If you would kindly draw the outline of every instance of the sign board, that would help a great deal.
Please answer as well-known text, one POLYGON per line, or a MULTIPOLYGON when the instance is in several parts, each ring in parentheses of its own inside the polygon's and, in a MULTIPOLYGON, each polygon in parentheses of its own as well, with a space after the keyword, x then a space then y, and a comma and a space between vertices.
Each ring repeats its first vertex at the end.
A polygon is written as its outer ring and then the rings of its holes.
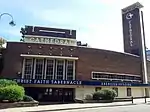
POLYGON ((81 81, 73 80, 49 80, 35 79, 14 79, 17 83, 26 84, 49 84, 62 85, 80 85, 83 83, 81 81))
MULTIPOLYGON (((123 29, 124 45, 124 50, 125 52, 140 56, 142 51, 142 42, 141 27, 140 18, 141 20, 140 15, 140 8, 139 10, 140 7, 138 7, 134 6, 138 4, 135 4, 128 7, 130 8, 128 11, 128 8, 124 9, 122 9, 122 19, 123 29), (132 8, 133 7, 135 8, 132 8)), ((137 5, 139 6, 139 4, 137 5)))
POLYGON ((36 37, 32 36, 34 37, 24 37, 24 42, 34 43, 38 43, 51 44, 65 45, 76 46, 77 44, 77 40, 73 39, 59 38, 54 38, 50 37, 52 38, 48 37, 50 38, 44 37, 36 37))
POLYGON ((23 36, 33 35, 34 36, 43 36, 52 37, 67 38, 72 39, 76 39, 76 30, 65 29, 53 28, 46 27, 32 26, 25 26, 25 28, 21 28, 21 31, 19 32, 21 32, 23 36))
POLYGON ((89 81, 73 80, 54 80, 38 79, 14 79, 17 83, 24 84, 46 84, 61 85, 75 85, 90 86, 150 86, 150 85, 148 85, 140 83, 122 82, 117 82, 109 81, 111 82, 105 81, 107 82, 95 81, 89 81))

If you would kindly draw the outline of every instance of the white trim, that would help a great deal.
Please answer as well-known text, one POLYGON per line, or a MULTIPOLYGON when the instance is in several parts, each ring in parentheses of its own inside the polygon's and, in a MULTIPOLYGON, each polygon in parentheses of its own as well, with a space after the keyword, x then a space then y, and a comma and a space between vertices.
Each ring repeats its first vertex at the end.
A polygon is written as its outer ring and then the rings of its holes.
POLYGON ((24 57, 28 57, 41 58, 53 58, 57 59, 55 58, 62 59, 67 59, 74 60, 78 60, 78 57, 69 57, 59 56, 55 56, 41 55, 32 55, 24 54, 20 54, 20 56, 24 57))
POLYGON ((73 64, 73 80, 75 80, 76 76, 75 72, 76 72, 75 68, 76 69, 75 63, 76 65, 76 61, 74 59, 73 64))
MULTIPOLYGON (((148 77, 147 77, 147 62, 146 62, 147 60, 146 60, 147 55, 146 55, 146 48, 145 48, 146 46, 145 45, 146 43, 144 43, 144 39, 145 38, 143 34, 144 34, 144 29, 143 29, 143 22, 142 22, 143 17, 142 17, 142 13, 141 10, 139 10, 139 15, 140 15, 140 26, 141 26, 141 42, 142 42, 142 56, 141 56, 143 59, 142 59, 142 74, 144 72, 144 74, 142 75, 143 76, 143 82, 146 84, 148 83, 148 77), (144 76, 143 75, 144 75, 144 76)), ((145 21, 143 20, 143 21, 145 21)))
POLYGON ((44 75, 44 79, 46 79, 46 77, 47 73, 46 75, 47 67, 47 58, 45 61, 45 66, 44 75))
POLYGON ((105 80, 112 80, 110 81, 117 80, 125 81, 136 82, 134 81, 138 82, 142 82, 139 80, 134 80, 122 79, 114 79, 102 78, 93 78, 92 76, 92 79, 98 80, 102 80, 100 79, 105 80))
POLYGON ((57 77, 57 60, 55 59, 56 60, 55 63, 55 69, 54 78, 56 81, 57 77))
POLYGON ((53 81, 55 78, 55 61, 57 60, 53 59, 53 81))
POLYGON ((35 75, 36 65, 36 58, 33 60, 34 64, 34 68, 33 75, 33 79, 35 79, 35 75))
POLYGON ((67 81, 67 78, 68 74, 67 76, 68 70, 68 60, 66 60, 66 68, 65 71, 66 69, 65 75, 67 81))
POLYGON ((65 80, 65 75, 66 75, 65 73, 66 69, 65 71, 66 65, 65 67, 66 60, 63 60, 63 80, 65 80))
POLYGON ((22 76, 21 76, 23 80, 24 76, 25 68, 25 58, 23 58, 23 62, 22 66, 23 64, 22 69, 22 76))
POLYGON ((119 75, 132 76, 142 77, 140 75, 130 74, 123 73, 119 73, 107 72, 98 72, 92 71, 91 73, 93 76, 93 73, 101 73, 106 74, 119 75))
POLYGON ((43 58, 42 70, 42 80, 44 77, 44 65, 45 67, 44 63, 44 59, 43 58))

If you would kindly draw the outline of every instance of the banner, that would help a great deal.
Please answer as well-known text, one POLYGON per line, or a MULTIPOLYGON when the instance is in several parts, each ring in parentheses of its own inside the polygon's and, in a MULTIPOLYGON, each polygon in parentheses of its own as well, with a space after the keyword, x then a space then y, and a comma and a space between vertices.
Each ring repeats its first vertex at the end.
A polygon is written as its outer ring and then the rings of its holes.
POLYGON ((99 81, 89 81, 73 80, 55 80, 39 79, 12 79, 15 81, 20 84, 40 84, 44 85, 45 84, 60 85, 65 85, 63 86, 68 85, 73 85, 88 86, 138 86, 136 87, 141 86, 150 86, 150 84, 145 84, 134 82, 136 83, 130 82, 126 82, 116 81, 118 82, 114 81, 103 81, 105 82, 99 81))
POLYGON ((140 12, 139 8, 135 8, 135 9, 122 13, 122 17, 123 29, 124 47, 124 52, 130 53, 136 55, 141 56, 142 50, 142 40, 141 29, 140 16, 140 12))

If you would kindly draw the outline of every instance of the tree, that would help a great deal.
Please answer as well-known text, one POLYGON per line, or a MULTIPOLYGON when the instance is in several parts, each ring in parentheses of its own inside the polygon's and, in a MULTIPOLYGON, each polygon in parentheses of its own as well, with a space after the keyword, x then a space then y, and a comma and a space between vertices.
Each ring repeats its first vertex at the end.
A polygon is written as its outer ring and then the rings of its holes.
POLYGON ((6 43, 6 40, 2 38, 0 38, 0 48, 2 48, 2 45, 6 43))

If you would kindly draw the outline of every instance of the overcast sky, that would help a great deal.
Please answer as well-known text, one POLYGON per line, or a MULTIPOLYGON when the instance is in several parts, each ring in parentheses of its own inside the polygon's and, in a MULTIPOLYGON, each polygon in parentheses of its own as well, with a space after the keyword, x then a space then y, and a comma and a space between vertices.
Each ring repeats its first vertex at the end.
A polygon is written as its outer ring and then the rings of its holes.
MULTIPOLYGON (((0 25, 0 36, 10 41, 19 41, 21 37, 20 30, 20 28, 25 26, 26 25, 54 27, 59 28, 64 28, 73 29, 77 30, 77 40, 81 40, 84 43, 88 43, 91 47, 110 50, 123 52, 123 41, 122 26, 122 22, 121 9, 138 1, 136 0, 0 0, 0 13, 1 13, 7 12, 13 15, 14 19, 16 22, 16 26, 14 27, 9 26, 8 23, 10 19, 8 16, 4 16, 1 18, 0 25)), ((150 48, 150 19, 149 15, 150 7, 150 0, 139 0, 140 3, 144 5, 143 11, 144 11, 145 30, 146 36, 146 43, 148 48, 150 48)))

